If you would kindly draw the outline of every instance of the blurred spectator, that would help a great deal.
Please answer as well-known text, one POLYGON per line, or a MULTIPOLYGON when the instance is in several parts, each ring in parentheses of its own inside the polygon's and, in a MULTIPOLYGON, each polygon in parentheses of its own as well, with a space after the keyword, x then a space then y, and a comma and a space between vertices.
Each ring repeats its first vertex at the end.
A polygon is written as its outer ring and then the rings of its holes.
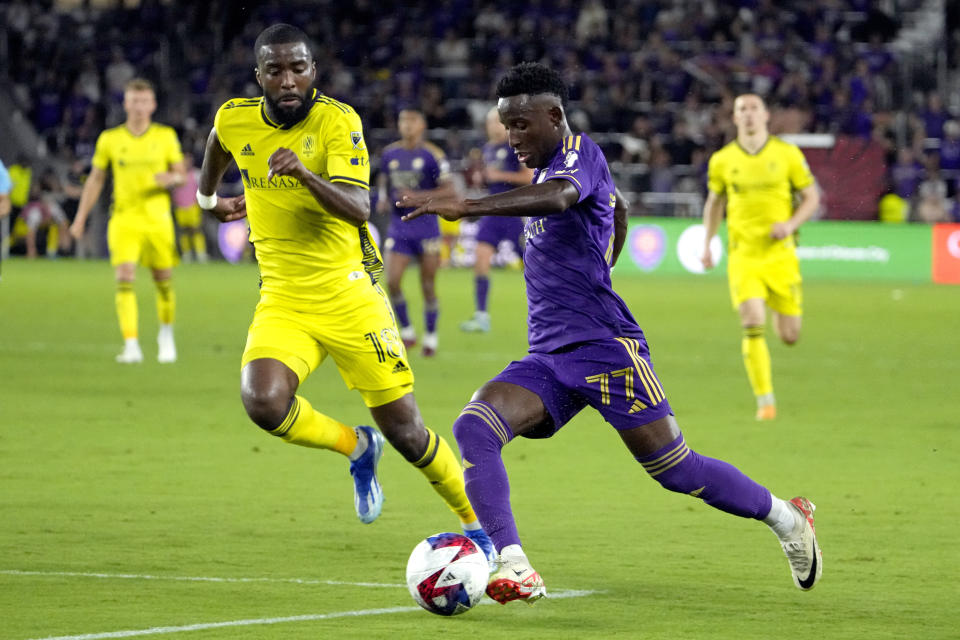
POLYGON ((941 178, 938 167, 938 161, 935 155, 929 157, 927 168, 927 176, 920 184, 918 188, 918 199, 916 209, 916 220, 927 224, 947 222, 951 219, 948 213, 947 190, 946 182, 941 178))
POLYGON ((951 117, 944 108, 941 96, 936 92, 930 92, 927 96, 926 108, 921 113, 921 117, 924 135, 928 138, 932 138, 939 139, 943 138, 945 124, 951 117))
POLYGON ((898 150, 896 162, 890 167, 890 176, 892 191, 897 195, 907 201, 911 201, 917 192, 924 175, 924 166, 916 160, 914 152, 911 148, 904 147, 898 150))
POLYGON ((957 180, 960 179, 960 122, 953 120, 948 120, 944 125, 944 138, 940 141, 939 154, 940 163, 939 167, 942 173, 947 180, 949 197, 955 197, 957 180))

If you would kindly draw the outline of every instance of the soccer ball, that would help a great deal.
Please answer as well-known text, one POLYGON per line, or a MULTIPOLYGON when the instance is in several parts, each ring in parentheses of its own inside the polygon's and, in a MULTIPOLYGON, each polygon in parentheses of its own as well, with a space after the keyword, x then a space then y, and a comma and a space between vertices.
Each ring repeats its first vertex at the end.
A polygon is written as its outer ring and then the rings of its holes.
POLYGON ((461 534, 447 532, 431 536, 420 542, 413 550, 407 563, 406 576, 408 588, 415 601, 426 610, 437 615, 450 616, 462 614, 477 604, 484 595, 489 576, 489 567, 487 559, 482 551, 472 540, 461 534))

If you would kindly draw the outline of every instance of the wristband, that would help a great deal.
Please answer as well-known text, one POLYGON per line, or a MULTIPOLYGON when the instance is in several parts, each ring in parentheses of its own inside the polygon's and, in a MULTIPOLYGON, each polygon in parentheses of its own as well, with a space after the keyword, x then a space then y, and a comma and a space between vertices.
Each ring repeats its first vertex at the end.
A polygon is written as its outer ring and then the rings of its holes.
POLYGON ((208 210, 214 209, 217 204, 218 200, 216 193, 209 195, 202 194, 198 188, 196 195, 196 199, 201 209, 208 210))

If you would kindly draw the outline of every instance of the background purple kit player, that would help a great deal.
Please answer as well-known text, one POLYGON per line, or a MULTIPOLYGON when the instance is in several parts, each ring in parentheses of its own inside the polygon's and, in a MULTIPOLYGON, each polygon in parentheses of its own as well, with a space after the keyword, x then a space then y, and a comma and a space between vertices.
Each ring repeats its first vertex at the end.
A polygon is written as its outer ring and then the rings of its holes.
MULTIPOLYGON (((546 167, 535 171, 534 184, 551 179, 566 179, 579 189, 579 201, 561 214, 532 218, 526 226, 525 276, 528 300, 528 337, 531 353, 521 361, 511 363, 495 380, 517 384, 538 394, 553 419, 553 429, 558 429, 589 402, 617 429, 632 428, 672 413, 662 389, 653 372, 644 335, 623 300, 612 290, 609 262, 614 226, 615 186, 600 148, 584 134, 566 138, 546 167)), ((527 436, 542 437, 551 433, 532 433, 527 436)))
POLYGON ((391 208, 391 221, 387 235, 396 241, 407 240, 419 241, 440 236, 437 216, 423 216, 407 222, 401 221, 401 217, 413 209, 399 208, 395 205, 402 190, 428 190, 436 188, 442 171, 435 156, 424 146, 413 149, 406 149, 399 145, 386 148, 382 156, 380 169, 388 176, 388 195, 391 208))
MULTIPOLYGON (((477 242, 483 242, 497 248, 504 239, 513 243, 519 253, 522 249, 521 235, 523 231, 523 218, 496 216, 487 216, 480 219, 478 226, 476 237, 477 242)), ((498 144, 487 142, 482 150, 485 167, 504 172, 516 172, 522 169, 515 153, 508 143, 498 144)), ((508 191, 518 186, 505 182, 492 182, 487 184, 487 188, 490 194, 496 194, 508 191)))

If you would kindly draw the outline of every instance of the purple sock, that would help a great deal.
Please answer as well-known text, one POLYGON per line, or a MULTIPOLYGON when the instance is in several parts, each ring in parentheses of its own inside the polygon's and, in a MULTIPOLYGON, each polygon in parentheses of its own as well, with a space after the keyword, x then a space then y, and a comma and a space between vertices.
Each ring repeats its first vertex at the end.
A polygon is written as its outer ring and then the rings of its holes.
POLYGON ((410 325, 407 309, 407 305, 404 297, 401 295, 396 297, 392 297, 391 300, 398 322, 401 328, 410 325))
POLYGON ((487 301, 489 289, 489 278, 486 276, 475 276, 475 283, 476 310, 480 312, 486 312, 487 308, 487 301))
POLYGON ((509 481, 501 456, 502 447, 514 437, 510 428, 496 410, 490 404, 480 401, 472 401, 466 405, 454 423, 453 432, 461 452, 466 492, 480 523, 493 542, 498 551, 509 544, 521 544, 510 505, 510 494, 509 481))
POLYGON ((436 300, 431 302, 427 302, 425 308, 425 321, 426 333, 434 333, 436 330, 437 321, 439 313, 437 302, 436 300))
POLYGON ((700 455, 687 447, 682 435, 671 443, 650 455, 637 459, 651 476, 667 489, 700 498, 710 505, 725 512, 747 518, 762 519, 769 514, 772 502, 770 491, 755 482, 729 463, 700 455))

